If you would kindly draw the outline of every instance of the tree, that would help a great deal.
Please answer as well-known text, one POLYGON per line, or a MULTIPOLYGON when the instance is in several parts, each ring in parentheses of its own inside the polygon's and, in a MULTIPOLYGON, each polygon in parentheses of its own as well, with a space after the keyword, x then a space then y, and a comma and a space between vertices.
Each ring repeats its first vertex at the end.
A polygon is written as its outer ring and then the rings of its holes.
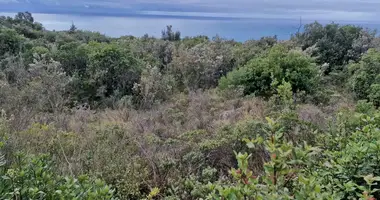
POLYGON ((162 41, 156 41, 154 44, 154 52, 156 57, 159 58, 160 64, 161 64, 160 68, 161 70, 166 69, 168 65, 172 62, 173 58, 173 54, 175 50, 175 46, 173 43, 173 42, 168 41, 164 41, 160 40, 162 41))
POLYGON ((354 40, 352 44, 352 50, 351 48, 348 52, 348 55, 351 59, 355 61, 359 61, 362 55, 366 53, 370 48, 374 48, 376 46, 375 41, 375 39, 376 31, 374 31, 367 29, 362 29, 359 34, 359 37, 354 40))
POLYGON ((327 63, 330 67, 325 71, 328 73, 334 70, 342 70, 343 66, 351 60, 357 61, 360 58, 361 54, 366 48, 361 48, 367 44, 362 45, 357 43, 370 43, 373 38, 373 34, 357 26, 349 25, 339 26, 341 25, 333 23, 324 26, 317 22, 305 25, 305 30, 302 34, 298 34, 297 38, 301 45, 303 50, 313 47, 315 47, 312 51, 312 56, 316 57, 316 62, 321 65, 327 63))
POLYGON ((165 30, 162 31, 162 38, 163 40, 174 41, 178 41, 182 38, 180 38, 181 34, 179 31, 173 32, 172 29, 172 25, 168 25, 165 30))
POLYGON ((22 21, 29 23, 33 23, 34 21, 34 19, 31 13, 29 12, 18 12, 16 16, 15 15, 15 20, 22 21))
POLYGON ((72 34, 76 32, 77 28, 73 22, 72 23, 72 24, 69 30, 69 33, 72 34))

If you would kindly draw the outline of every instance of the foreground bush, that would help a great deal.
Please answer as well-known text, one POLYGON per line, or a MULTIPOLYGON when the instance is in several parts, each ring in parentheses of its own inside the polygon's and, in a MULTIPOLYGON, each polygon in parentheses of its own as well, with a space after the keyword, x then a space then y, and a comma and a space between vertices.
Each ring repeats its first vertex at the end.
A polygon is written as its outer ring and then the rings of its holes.
POLYGON ((35 157, 19 154, 14 160, 16 161, 9 166, 3 161, 0 167, 0 199, 44 199, 48 200, 63 199, 86 199, 90 200, 97 199, 101 200, 108 199, 112 199, 113 191, 102 180, 93 180, 84 175, 77 178, 60 176, 54 173, 53 166, 47 156, 39 156, 35 157))
POLYGON ((379 112, 370 116, 358 113, 350 113, 358 123, 356 130, 350 128, 350 122, 344 120, 344 113, 340 113, 336 125, 331 132, 320 134, 319 143, 313 147, 306 144, 299 144, 288 141, 284 135, 283 128, 275 121, 268 119, 268 126, 265 137, 259 136, 253 139, 245 139, 249 148, 263 147, 270 156, 263 166, 264 172, 257 174, 250 170, 248 160, 252 155, 240 153, 236 154, 238 162, 238 168, 230 171, 234 181, 229 183, 221 182, 206 184, 209 190, 208 199, 314 199, 318 200, 327 199, 356 199, 373 200, 380 198, 379 187, 380 178, 379 163, 380 147, 379 112))

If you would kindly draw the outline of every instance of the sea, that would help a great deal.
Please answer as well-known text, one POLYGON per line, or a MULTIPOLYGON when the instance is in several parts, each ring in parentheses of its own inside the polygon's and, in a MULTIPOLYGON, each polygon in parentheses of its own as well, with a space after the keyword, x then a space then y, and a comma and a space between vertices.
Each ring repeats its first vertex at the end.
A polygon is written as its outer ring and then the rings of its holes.
MULTIPOLYGON (((240 19, 234 18, 229 19, 227 18, 178 17, 172 16, 167 17, 150 15, 148 16, 106 16, 71 14, 55 14, 33 13, 34 20, 41 23, 46 29, 59 31, 64 30, 68 30, 73 23, 79 29, 98 32, 113 37, 117 37, 131 35, 139 37, 147 34, 151 36, 160 37, 161 31, 165 29, 167 25, 172 25, 174 31, 180 31, 182 37, 191 36, 205 35, 211 38, 217 35, 223 38, 242 42, 251 39, 259 39, 265 36, 276 36, 281 40, 289 39, 291 35, 302 29, 303 25, 314 22, 311 20, 306 21, 298 19, 250 19, 244 18, 240 19)), ((351 24, 360 26, 374 30, 380 28, 380 23, 369 23, 356 21, 352 23, 348 21, 336 21, 333 23, 346 24, 351 24)), ((0 16, 14 16, 16 13, 0 12, 0 16)), ((332 21, 318 21, 323 24, 332 23, 332 21)))

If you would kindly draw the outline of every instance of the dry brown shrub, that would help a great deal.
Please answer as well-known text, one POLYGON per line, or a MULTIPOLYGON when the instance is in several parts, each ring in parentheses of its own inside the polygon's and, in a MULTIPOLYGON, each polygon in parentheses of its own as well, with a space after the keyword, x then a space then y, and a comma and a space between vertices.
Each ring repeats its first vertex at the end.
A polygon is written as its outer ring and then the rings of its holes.
POLYGON ((322 128, 326 128, 328 127, 324 127, 327 125, 328 117, 321 109, 314 105, 306 104, 307 105, 302 105, 297 108, 297 112, 300 120, 311 123, 316 126, 322 128))
POLYGON ((206 138, 212 142, 213 138, 223 138, 223 134, 229 134, 220 132, 220 128, 224 126, 233 126, 239 121, 248 118, 262 120, 266 111, 264 101, 256 98, 238 99, 227 99, 219 95, 214 91, 198 91, 187 94, 178 94, 169 101, 163 104, 154 106, 148 110, 138 110, 131 108, 108 109, 95 111, 87 109, 78 109, 57 113, 35 113, 26 109, 23 116, 24 120, 19 116, 13 127, 20 126, 12 137, 12 142, 13 151, 22 150, 33 154, 44 153, 51 154, 57 164, 57 170, 64 174, 77 174, 88 173, 102 178, 111 184, 116 185, 124 191, 144 191, 148 188, 159 186, 164 187, 177 177, 185 176, 197 170, 201 170, 197 163, 182 163, 183 156, 194 151, 205 153, 206 164, 219 168, 220 172, 226 173, 235 163, 233 148, 227 141, 205 151, 199 149, 199 145, 179 138, 183 133, 201 130, 205 132, 204 138, 198 138, 202 143, 206 138))

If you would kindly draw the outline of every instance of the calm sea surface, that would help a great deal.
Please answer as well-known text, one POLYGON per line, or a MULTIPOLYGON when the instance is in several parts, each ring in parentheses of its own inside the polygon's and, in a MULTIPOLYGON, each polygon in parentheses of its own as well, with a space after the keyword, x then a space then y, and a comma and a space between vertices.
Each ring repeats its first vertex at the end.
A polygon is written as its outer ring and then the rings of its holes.
MULTIPOLYGON (((154 36, 160 36, 162 30, 168 25, 172 25, 174 30, 180 30, 183 36, 187 36, 206 35, 211 37, 217 35, 225 38, 234 39, 238 41, 243 41, 249 39, 257 39, 263 36, 270 36, 277 35, 279 39, 288 39, 290 35, 296 32, 299 25, 299 20, 269 19, 210 19, 153 17, 139 17, 137 16, 125 17, 95 16, 83 15, 85 16, 75 15, 53 14, 41 14, 37 13, 33 15, 36 21, 41 22, 48 30, 68 30, 72 22, 80 29, 100 32, 109 36, 117 37, 127 35, 141 36, 147 33, 154 36)), ((355 22, 354 24, 373 29, 379 28, 380 24, 355 22)), ((0 13, 0 15, 14 16, 14 13, 0 13)), ((336 22, 343 24, 351 24, 348 22, 336 22)), ((312 22, 310 21, 304 21, 303 24, 312 22)), ((320 22, 324 24, 329 22, 320 22)))

